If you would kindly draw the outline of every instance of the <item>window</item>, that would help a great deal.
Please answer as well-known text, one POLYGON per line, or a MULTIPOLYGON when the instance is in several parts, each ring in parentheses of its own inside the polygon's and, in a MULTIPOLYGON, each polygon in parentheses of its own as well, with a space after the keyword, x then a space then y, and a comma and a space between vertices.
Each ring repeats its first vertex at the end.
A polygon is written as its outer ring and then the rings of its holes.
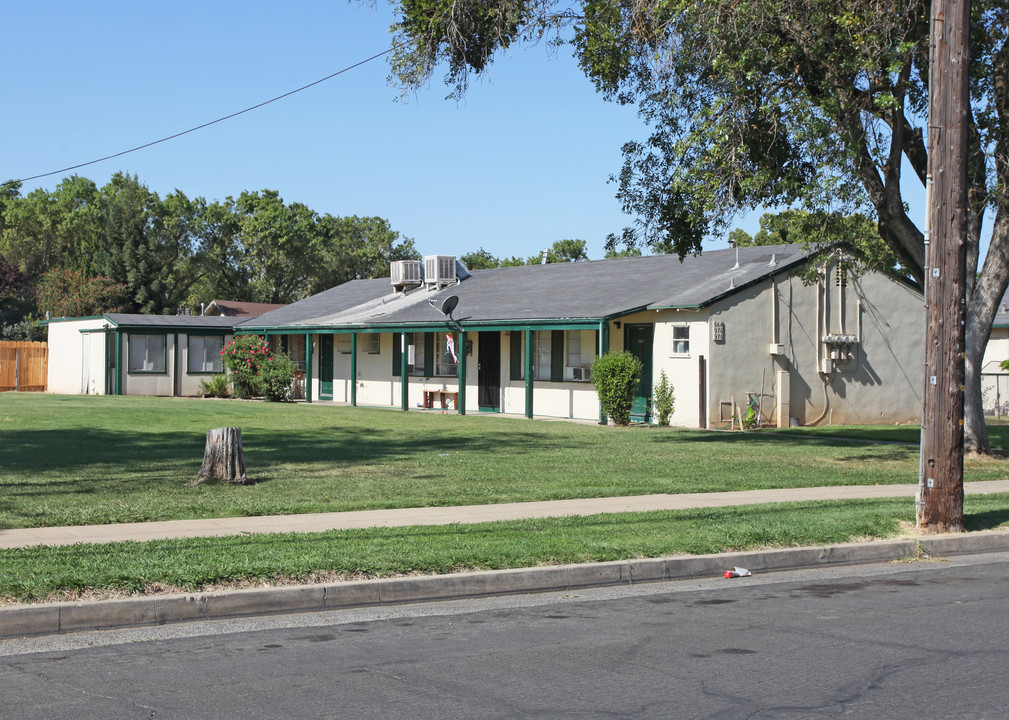
POLYGON ((130 334, 129 339, 129 372, 138 373, 142 372, 159 373, 166 373, 166 335, 138 335, 130 334))
POLYGON ((458 336, 454 333, 435 333, 435 359, 434 376, 456 376, 458 372, 458 336))
POLYGON ((409 365, 410 361, 408 358, 408 364, 409 374, 415 376, 426 376, 429 374, 425 372, 426 339, 424 333, 409 333, 407 336, 407 347, 412 349, 413 353, 412 358, 412 365, 409 365))
MULTIPOLYGON (((533 331, 533 379, 553 382, 576 381, 588 381, 591 375, 589 370, 595 358, 596 332, 576 330, 563 331, 559 330, 533 331)), ((523 380, 525 376, 525 333, 521 331, 513 331, 510 336, 511 372, 511 380, 523 380)))
POLYGON ((565 377, 566 381, 588 382, 591 378, 591 366, 595 358, 594 332, 572 330, 566 332, 565 377))
POLYGON ((689 326, 685 325, 678 325, 672 327, 673 335, 673 354, 680 354, 684 355, 689 354, 689 326))
POLYGON ((533 332, 533 343, 534 347, 533 356, 533 378, 539 380, 551 380, 552 340, 552 331, 541 331, 533 332))
POLYGON ((190 335, 188 339, 188 370, 189 374, 210 373, 222 373, 222 358, 221 354, 224 342, 224 337, 215 335, 208 336, 190 335))
POLYGON ((351 335, 336 335, 336 346, 338 354, 351 354, 352 350, 352 342, 351 335))
POLYGON ((377 333, 365 333, 360 336, 360 344, 364 352, 368 354, 380 354, 380 335, 377 333))

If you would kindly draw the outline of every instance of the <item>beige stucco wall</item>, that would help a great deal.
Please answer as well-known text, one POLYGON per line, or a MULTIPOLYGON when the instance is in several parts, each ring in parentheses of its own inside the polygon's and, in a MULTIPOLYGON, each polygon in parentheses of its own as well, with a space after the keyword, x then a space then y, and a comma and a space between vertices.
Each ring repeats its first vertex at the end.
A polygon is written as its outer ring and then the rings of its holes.
MULTIPOLYGON (((360 334, 357 361, 357 404, 365 406, 400 407, 402 386, 400 378, 391 376, 394 334, 383 332, 380 336, 380 354, 364 353, 360 334)), ((590 382, 571 382, 559 383, 536 381, 534 385, 534 414, 562 418, 598 419, 599 411, 597 396, 590 382)), ((502 332, 501 337, 500 386, 500 405, 502 413, 525 414, 525 381, 510 379, 510 333, 502 332)), ((458 381, 456 377, 431 377, 409 376, 408 404, 411 409, 422 406, 425 392, 459 392, 458 381)), ((479 412, 478 366, 479 348, 479 332, 469 332, 466 339, 472 343, 472 352, 467 356, 466 379, 466 412, 479 412)), ((333 401, 350 402, 351 355, 334 352, 333 401)), ((319 376, 318 340, 327 336, 314 336, 312 397, 318 400, 321 380, 319 376)))
POLYGON ((1001 369, 1000 362, 1009 359, 1009 328, 999 327, 993 328, 982 361, 982 399, 985 412, 1002 415, 1006 404, 1009 400, 1009 372, 1001 369))
POLYGON ((654 324, 651 383, 653 388, 659 383, 663 370, 672 386, 675 394, 674 412, 670 421, 673 426, 697 427, 699 423, 699 403, 700 393, 699 358, 708 356, 709 337, 706 311, 664 309, 658 311, 652 310, 621 317, 621 327, 611 329, 611 349, 615 351, 623 350, 625 346, 625 330, 627 325, 640 324, 654 324), (674 353, 674 326, 688 327, 689 347, 686 353, 674 353))
POLYGON ((50 322, 48 326, 48 349, 47 392, 63 394, 102 394, 104 390, 104 333, 99 332, 83 333, 82 330, 100 330, 105 322, 102 318, 50 322))
POLYGON ((765 419, 774 420, 774 410, 779 396, 778 371, 788 372, 788 416, 796 418, 800 424, 857 424, 920 421, 922 384, 923 313, 920 293, 877 274, 849 276, 840 298, 838 294, 836 268, 832 268, 824 283, 805 284, 799 277, 779 276, 715 304, 710 308, 710 323, 725 322, 725 342, 710 343, 708 412, 710 427, 718 427, 724 405, 734 396, 737 406, 745 408, 748 391, 757 395, 765 419), (843 333, 858 336, 851 360, 823 365, 824 333, 843 333), (769 347, 774 340, 784 346, 782 355, 771 355, 769 347))

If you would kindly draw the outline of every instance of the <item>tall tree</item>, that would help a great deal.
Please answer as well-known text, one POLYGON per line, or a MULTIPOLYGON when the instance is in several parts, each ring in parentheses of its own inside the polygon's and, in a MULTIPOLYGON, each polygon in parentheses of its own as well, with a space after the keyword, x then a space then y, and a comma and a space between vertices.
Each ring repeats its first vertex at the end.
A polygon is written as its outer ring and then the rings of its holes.
MULTIPOLYGON (((929 3, 925 0, 851 0, 842 4, 832 0, 627 0, 583 0, 574 6, 548 0, 492 0, 480 3, 457 0, 403 0, 396 23, 392 67, 400 82, 412 88, 424 84, 441 62, 456 93, 464 92, 470 72, 483 72, 498 51, 551 32, 572 46, 582 68, 606 97, 622 102, 636 102, 652 133, 647 141, 625 145, 625 163, 618 177, 623 207, 640 218, 622 239, 686 253, 699 251, 704 234, 721 230, 734 211, 757 206, 799 206, 809 210, 863 211, 876 219, 878 233, 908 275, 922 285, 926 260, 923 233, 907 215, 902 185, 904 166, 924 188, 928 165, 927 130, 929 3)), ((989 451, 981 403, 980 364, 999 302, 1009 283, 1009 6, 1002 0, 973 0, 971 27, 967 287, 965 432, 967 450, 989 451), (986 258, 979 268, 982 222, 986 210, 994 215, 986 258)))

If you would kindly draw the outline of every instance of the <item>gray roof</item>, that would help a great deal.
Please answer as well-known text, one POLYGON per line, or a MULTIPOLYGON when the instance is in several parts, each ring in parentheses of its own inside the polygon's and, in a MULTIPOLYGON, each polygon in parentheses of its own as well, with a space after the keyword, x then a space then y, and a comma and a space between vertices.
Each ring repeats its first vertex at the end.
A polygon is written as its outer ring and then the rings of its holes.
POLYGON ((454 318, 462 323, 503 324, 598 321, 652 308, 701 308, 772 275, 783 273, 803 264, 811 254, 799 245, 778 245, 723 250, 711 251, 681 259, 674 255, 658 255, 583 262, 521 266, 472 271, 466 280, 436 292, 419 288, 406 293, 394 293, 389 279, 355 280, 261 316, 238 323, 237 329, 261 329, 443 324, 446 318, 428 303, 452 294, 459 298, 454 318))
POLYGON ((216 330, 233 328, 237 321, 250 318, 219 316, 156 315, 117 313, 107 313, 103 316, 116 327, 124 327, 155 328, 160 330, 175 329, 186 330, 195 329, 216 330))

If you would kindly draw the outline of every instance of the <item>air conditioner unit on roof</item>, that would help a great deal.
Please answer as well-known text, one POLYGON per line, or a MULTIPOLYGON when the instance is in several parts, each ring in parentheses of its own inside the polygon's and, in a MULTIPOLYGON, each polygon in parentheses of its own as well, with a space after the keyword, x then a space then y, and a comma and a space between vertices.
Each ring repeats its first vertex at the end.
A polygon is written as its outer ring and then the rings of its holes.
POLYGON ((400 260, 391 263, 391 272, 390 276, 393 287, 398 290, 403 290, 410 287, 417 287, 421 285, 423 281, 422 274, 422 263, 418 260, 400 260))
POLYGON ((429 288, 441 288, 457 283, 456 268, 456 257, 449 255, 432 255, 424 257, 424 283, 429 288))

